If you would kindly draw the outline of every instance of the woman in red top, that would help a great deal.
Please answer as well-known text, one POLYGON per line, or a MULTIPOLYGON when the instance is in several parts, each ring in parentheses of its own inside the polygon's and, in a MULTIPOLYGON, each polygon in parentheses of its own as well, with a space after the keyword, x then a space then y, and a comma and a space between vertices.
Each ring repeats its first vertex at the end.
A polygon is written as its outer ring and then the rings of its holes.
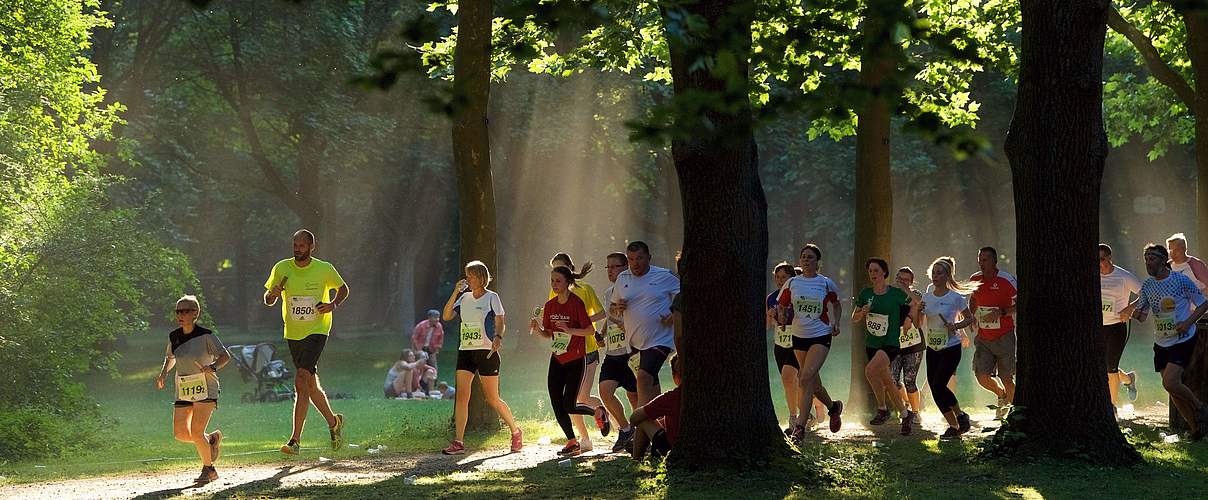
POLYGON ((556 295, 545 304, 541 324, 533 318, 531 328, 543 337, 551 340, 551 357, 547 380, 551 403, 557 420, 567 439, 567 443, 558 455, 577 455, 580 451, 580 446, 575 436, 570 414, 595 415, 596 410, 578 402, 578 397, 586 372, 586 346, 585 337, 596 334, 583 300, 569 291, 575 280, 573 272, 565 266, 558 266, 551 271, 551 288, 556 295))

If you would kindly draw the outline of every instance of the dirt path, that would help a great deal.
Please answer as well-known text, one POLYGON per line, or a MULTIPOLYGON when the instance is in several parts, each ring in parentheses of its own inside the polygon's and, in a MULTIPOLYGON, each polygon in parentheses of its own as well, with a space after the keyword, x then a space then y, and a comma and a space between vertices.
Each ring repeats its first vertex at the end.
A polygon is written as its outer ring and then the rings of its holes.
MULTIPOLYGON (((153 499, 180 497, 226 497, 241 491, 263 492, 298 486, 328 484, 367 484, 395 477, 438 475, 456 471, 508 471, 534 467, 545 462, 558 460, 558 444, 542 445, 526 444, 524 451, 512 454, 503 449, 483 450, 463 456, 446 456, 438 454, 408 455, 365 455, 351 459, 329 460, 308 456, 275 463, 220 467, 220 479, 203 487, 192 487, 197 470, 166 472, 134 472, 111 476, 0 487, 0 498, 44 498, 67 499, 122 498, 153 499)), ((873 430, 854 422, 846 422, 841 432, 833 434, 818 428, 811 438, 826 442, 842 441, 880 445, 900 441, 917 441, 935 438, 946 426, 937 413, 924 413, 923 426, 908 437, 898 435, 899 426, 886 424, 873 430)), ((1152 407, 1134 415, 1129 426, 1166 426, 1165 407, 1152 407)), ((976 439, 988 435, 987 430, 999 426, 989 411, 972 413, 975 424, 970 434, 976 439)), ((575 460, 600 460, 629 459, 626 454, 606 454, 612 443, 598 439, 594 450, 575 460)))

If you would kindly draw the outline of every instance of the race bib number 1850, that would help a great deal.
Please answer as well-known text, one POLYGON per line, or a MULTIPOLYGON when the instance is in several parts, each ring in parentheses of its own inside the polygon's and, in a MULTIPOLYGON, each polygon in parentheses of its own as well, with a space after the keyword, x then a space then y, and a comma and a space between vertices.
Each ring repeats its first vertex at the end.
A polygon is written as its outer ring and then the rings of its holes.
POLYGON ((291 296, 289 299, 289 315, 295 321, 312 321, 316 319, 318 299, 312 296, 291 296))

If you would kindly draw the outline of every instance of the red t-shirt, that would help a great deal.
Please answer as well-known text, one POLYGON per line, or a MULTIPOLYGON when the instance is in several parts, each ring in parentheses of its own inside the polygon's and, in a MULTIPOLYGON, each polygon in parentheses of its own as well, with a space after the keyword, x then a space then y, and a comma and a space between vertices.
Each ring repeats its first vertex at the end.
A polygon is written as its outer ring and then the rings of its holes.
POLYGON ((982 283, 972 295, 971 309, 977 319, 978 331, 977 335, 984 340, 993 341, 1014 330, 1014 318, 1009 315, 1003 315, 998 321, 1000 327, 994 328, 984 327, 981 318, 983 314, 977 310, 982 307, 1007 308, 1013 304, 1017 293, 1017 282, 1015 277, 1003 271, 999 270, 995 276, 987 280, 980 271, 971 276, 970 281, 982 283))
POLYGON ((681 401, 681 386, 677 387, 656 397, 642 408, 648 418, 659 420, 666 433, 668 441, 673 448, 677 438, 680 425, 681 401))
MULTIPOLYGON (((557 297, 551 299, 544 305, 543 322, 544 329, 553 332, 555 328, 555 322, 564 321, 568 323, 569 328, 579 329, 584 328, 594 328, 587 311, 584 302, 577 295, 570 293, 566 304, 559 304, 557 297)), ((585 337, 579 336, 572 336, 566 354, 553 355, 561 365, 586 356, 585 345, 585 337)))

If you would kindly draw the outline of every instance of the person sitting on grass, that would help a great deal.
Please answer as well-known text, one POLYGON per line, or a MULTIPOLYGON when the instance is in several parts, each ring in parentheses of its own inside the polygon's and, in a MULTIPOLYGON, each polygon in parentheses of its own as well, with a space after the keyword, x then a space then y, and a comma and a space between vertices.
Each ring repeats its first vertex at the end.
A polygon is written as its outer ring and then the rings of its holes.
POLYGON ((456 393, 455 389, 449 386, 447 382, 442 381, 437 384, 437 388, 441 395, 441 399, 449 400, 455 398, 456 393))
POLYGON ((645 458, 647 451, 655 459, 663 458, 671 451, 677 438, 680 425, 680 413, 682 388, 681 363, 678 354, 673 354, 670 360, 673 378, 676 388, 658 396, 645 405, 635 410, 630 417, 631 424, 639 430, 634 439, 633 458, 639 461, 645 458))
POLYGON ((415 375, 422 372, 422 362, 416 360, 415 352, 411 349, 404 349, 398 361, 391 366, 386 376, 384 388, 386 398, 409 399, 413 391, 415 375))

